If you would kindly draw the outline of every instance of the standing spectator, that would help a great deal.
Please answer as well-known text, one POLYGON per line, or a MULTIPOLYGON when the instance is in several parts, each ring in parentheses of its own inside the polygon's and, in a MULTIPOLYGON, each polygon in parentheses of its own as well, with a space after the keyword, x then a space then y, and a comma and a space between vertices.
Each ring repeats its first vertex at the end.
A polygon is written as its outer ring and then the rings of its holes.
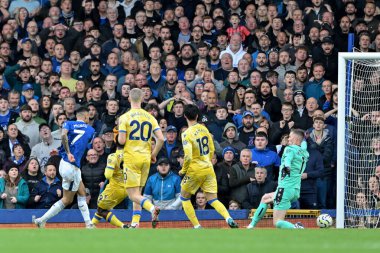
POLYGON ((278 169, 281 163, 280 158, 277 154, 277 153, 267 148, 268 142, 268 137, 266 133, 262 132, 258 132, 255 137, 255 147, 251 150, 252 154, 252 163, 256 164, 257 166, 266 168, 266 172, 268 180, 274 180, 277 175, 278 169))
POLYGON ((105 179, 104 175, 104 171, 106 166, 106 164, 99 160, 99 156, 95 149, 91 149, 87 151, 87 152, 85 165, 82 166, 81 171, 83 183, 85 187, 89 189, 91 193, 91 200, 88 208, 96 208, 97 204, 96 204, 98 197, 101 188, 103 188, 105 179))
POLYGON ((324 67, 326 71, 325 74, 325 78, 332 81, 333 83, 337 83, 338 79, 338 51, 335 47, 334 42, 332 38, 328 36, 329 37, 324 37, 322 41, 321 42, 321 48, 318 50, 314 50, 316 51, 313 55, 313 61, 319 63, 323 64, 324 67))
POLYGON ((29 192, 33 191, 32 190, 38 182, 39 182, 43 175, 42 171, 41 173, 40 165, 37 159, 35 158, 30 158, 27 162, 24 170, 21 174, 22 178, 27 182, 29 192))
POLYGON ((290 64, 291 60, 289 52, 285 50, 281 50, 279 53, 279 60, 280 66, 278 66, 275 70, 278 74, 278 82, 280 87, 283 88, 285 84, 284 81, 285 73, 290 70, 296 72, 296 66, 290 64))
POLYGON ((229 184, 231 190, 230 193, 230 199, 234 200, 241 204, 245 200, 246 196, 246 188, 247 184, 254 180, 254 165, 251 163, 252 159, 252 152, 248 149, 243 149, 240 154, 240 162, 233 165, 230 171, 229 184))
POLYGON ((293 111, 293 107, 291 103, 285 102, 282 106, 281 112, 282 114, 282 120, 278 121, 274 123, 273 124, 271 128, 271 136, 270 134, 271 139, 271 143, 276 145, 280 143, 280 141, 281 137, 285 134, 289 134, 291 129, 294 127, 295 123, 292 118, 293 111))
POLYGON ((238 67, 238 62, 242 59, 244 54, 246 53, 243 48, 242 43, 242 38, 240 34, 236 33, 231 36, 230 42, 226 50, 222 51, 220 55, 221 58, 225 53, 229 53, 232 56, 233 60, 233 67, 238 67))
POLYGON ((308 147, 309 156, 309 160, 307 161, 306 168, 304 172, 301 176, 301 183, 300 196, 299 201, 301 209, 314 209, 318 208, 317 203, 317 180, 323 176, 324 169, 323 162, 323 158, 320 152, 316 149, 308 147))
POLYGON ((320 97, 324 95, 322 88, 322 84, 325 80, 324 77, 325 73, 325 69, 323 65, 319 63, 317 63, 313 65, 312 71, 313 81, 310 81, 305 84, 303 90, 305 94, 307 99, 311 97, 312 97, 318 100, 320 97))
POLYGON ((18 168, 17 164, 9 164, 5 171, 7 173, 5 177, 0 179, 0 209, 23 209, 26 205, 30 194, 29 193, 28 186, 25 180, 21 178, 18 168))
POLYGON ((14 146, 18 144, 22 146, 25 152, 25 154, 28 158, 30 155, 31 150, 30 148, 27 141, 28 137, 22 134, 18 129, 16 125, 17 124, 12 124, 10 125, 9 125, 7 130, 7 134, 0 142, 0 149, 4 151, 5 153, 5 157, 10 157, 14 155, 13 148, 14 146))
POLYGON ((33 157, 37 158, 39 162, 41 167, 44 168, 48 160, 51 155, 51 153, 54 149, 58 149, 61 145, 61 141, 59 140, 55 140, 52 135, 51 130, 51 129, 48 124, 44 123, 40 125, 39 126, 39 135, 42 141, 34 146, 31 151, 31 157, 33 157))
POLYGON ((271 121, 276 122, 280 120, 281 118, 281 102, 279 98, 274 96, 272 92, 272 86, 270 82, 268 81, 262 81, 260 85, 260 90, 258 98, 258 102, 262 104, 265 111, 269 114, 271 121))
POLYGON ((29 146, 30 148, 34 147, 38 142, 39 144, 39 132, 38 128, 39 124, 32 118, 32 110, 30 106, 28 105, 23 105, 20 110, 20 114, 21 120, 14 124, 17 126, 18 130, 22 132, 25 135, 29 137, 29 146))
POLYGON ((326 202, 327 194, 333 194, 332 189, 328 190, 332 182, 331 177, 330 179, 332 173, 331 169, 331 165, 333 154, 333 144, 331 136, 329 134, 327 129, 324 129, 325 124, 324 122, 324 118, 318 117, 314 118, 313 128, 307 140, 309 146, 318 150, 322 154, 323 158, 323 163, 324 167, 323 176, 317 180, 318 194, 318 208, 322 209, 326 208, 326 202))
POLYGON ((144 191, 144 196, 150 199, 154 205, 159 207, 162 210, 180 210, 182 205, 181 206, 180 194, 181 186, 180 188, 181 179, 178 175, 174 174, 170 169, 171 166, 169 161, 166 157, 162 157, 157 163, 157 172, 148 178, 144 191))
POLYGON ((4 169, 8 167, 10 165, 8 164, 13 164, 17 165, 19 171, 21 174, 24 170, 29 157, 25 156, 25 150, 24 150, 22 145, 18 144, 14 144, 13 147, 12 152, 13 150, 13 155, 7 158, 7 160, 4 165, 4 169))
POLYGON ((15 123, 17 118, 18 118, 18 114, 17 113, 10 110, 9 103, 6 97, 0 97, 0 126, 4 131, 7 130, 8 126, 11 124, 15 123))
POLYGON ((179 148, 181 144, 177 139, 177 135, 178 131, 176 127, 172 125, 169 125, 166 129, 166 139, 163 146, 163 151, 168 159, 171 159, 172 150, 175 150, 179 148))
POLYGON ((63 191, 62 187, 61 182, 57 176, 57 168, 53 164, 47 163, 45 169, 45 175, 37 185, 36 185, 31 192, 31 196, 34 200, 36 209, 48 209, 57 201, 62 197, 62 193, 63 191))
POLYGON ((239 136, 239 140, 245 144, 248 148, 253 146, 254 144, 255 131, 254 124, 254 114, 250 111, 246 111, 243 113, 243 117, 242 122, 243 126, 244 127, 240 128, 239 136))
MULTIPOLYGON (((213 165, 217 180, 218 190, 218 199, 227 207, 229 200, 230 189, 229 184, 229 177, 230 171, 235 162, 234 163, 235 154, 236 150, 229 146, 225 148, 224 147, 222 154, 223 161, 222 159, 222 161, 218 163, 213 165)), ((211 161, 216 163, 217 161, 216 157, 211 161)))
POLYGON ((267 193, 274 192, 277 186, 277 184, 273 181, 267 178, 267 171, 264 167, 259 166, 255 167, 255 173, 254 180, 249 183, 246 187, 246 192, 247 190, 246 197, 242 205, 244 209, 248 209, 257 208, 259 205, 261 201, 262 196, 267 193))

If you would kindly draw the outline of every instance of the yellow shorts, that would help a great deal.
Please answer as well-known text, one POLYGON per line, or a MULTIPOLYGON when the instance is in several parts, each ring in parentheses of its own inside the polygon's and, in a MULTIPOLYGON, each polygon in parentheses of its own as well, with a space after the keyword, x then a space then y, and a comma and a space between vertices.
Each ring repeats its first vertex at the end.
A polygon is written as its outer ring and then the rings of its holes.
POLYGON ((204 191, 202 192, 211 193, 217 193, 217 182, 216 178, 215 173, 207 173, 209 174, 200 175, 190 174, 186 174, 182 180, 181 185, 181 189, 182 189, 187 192, 193 194, 195 194, 198 189, 200 188, 204 191))
POLYGON ((145 162, 127 163, 124 162, 124 166, 126 170, 127 174, 127 178, 126 185, 127 188, 140 187, 141 187, 145 186, 148 176, 150 168, 150 160, 149 162, 145 162))
POLYGON ((118 187, 108 184, 103 192, 99 195, 97 205, 101 208, 105 210, 110 210, 123 201, 128 195, 126 189, 122 187, 118 187))

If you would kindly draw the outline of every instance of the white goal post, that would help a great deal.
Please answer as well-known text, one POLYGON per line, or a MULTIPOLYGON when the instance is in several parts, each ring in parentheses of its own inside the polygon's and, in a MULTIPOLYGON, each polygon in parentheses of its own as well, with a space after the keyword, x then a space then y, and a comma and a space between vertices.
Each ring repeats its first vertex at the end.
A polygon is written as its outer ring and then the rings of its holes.
POLYGON ((348 195, 355 195, 355 189, 349 189, 346 187, 351 187, 354 182, 346 183, 351 179, 347 179, 346 170, 351 169, 350 174, 356 167, 360 167, 359 162, 355 165, 355 159, 349 158, 348 152, 349 152, 356 148, 357 146, 353 148, 347 144, 352 142, 353 137, 350 138, 352 126, 350 125, 351 121, 352 109, 353 86, 358 83, 353 84, 353 80, 357 80, 356 75, 355 67, 352 67, 355 62, 360 62, 360 64, 358 72, 366 74, 368 75, 361 80, 372 80, 372 74, 378 70, 380 76, 380 53, 373 53, 351 52, 349 53, 339 53, 338 60, 338 111, 337 144, 337 191, 336 228, 343 228, 347 227, 345 213, 350 207, 344 204, 351 201, 346 199, 348 195), (346 168, 349 167, 347 163, 351 163, 350 168, 346 168), (372 61, 375 65, 370 65, 372 61), (352 190, 352 192, 347 191, 352 190))

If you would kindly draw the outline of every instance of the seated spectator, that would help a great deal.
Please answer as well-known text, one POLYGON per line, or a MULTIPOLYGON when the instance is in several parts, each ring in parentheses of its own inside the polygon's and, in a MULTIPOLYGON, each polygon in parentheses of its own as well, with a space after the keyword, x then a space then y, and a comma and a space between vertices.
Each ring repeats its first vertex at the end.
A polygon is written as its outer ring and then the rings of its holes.
POLYGON ((54 149, 58 149, 61 145, 61 141, 59 140, 55 140, 52 135, 51 130, 48 124, 44 123, 40 125, 39 126, 39 134, 42 141, 34 146, 32 149, 31 153, 31 157, 33 157, 37 158, 40 164, 41 168, 45 168, 44 167, 47 161, 51 155, 51 153, 54 149))
POLYGON ((246 192, 246 185, 254 180, 254 167, 256 166, 251 163, 252 159, 252 155, 251 150, 247 149, 243 149, 240 154, 240 162, 233 165, 230 171, 229 183, 230 189, 230 198, 236 200, 238 203, 242 204, 245 198, 246 192))
POLYGON ((87 151, 86 159, 86 163, 81 168, 82 179, 84 186, 90 190, 91 194, 91 200, 89 206, 91 209, 97 207, 97 201, 100 190, 104 185, 105 179, 104 172, 106 164, 99 160, 99 156, 95 149, 91 149, 87 151))
POLYGON ((221 148, 225 148, 229 146, 235 149, 238 153, 246 147, 246 144, 239 140, 239 138, 236 126, 232 123, 227 123, 224 128, 223 134, 222 136, 226 140, 220 143, 221 148))
POLYGON ((33 189, 31 193, 31 197, 32 197, 35 203, 35 209, 48 209, 56 202, 62 197, 63 191, 62 187, 61 182, 57 177, 57 168, 52 164, 47 163, 45 167, 45 175, 37 185, 33 189))
POLYGON ((246 196, 242 205, 244 209, 250 209, 257 208, 260 204, 262 196, 267 193, 273 192, 276 190, 277 184, 276 182, 267 178, 267 171, 265 167, 258 166, 256 167, 255 168, 255 173, 254 180, 251 181, 246 187, 246 192, 245 196, 246 196))
POLYGON ((181 178, 170 170, 171 165, 168 159, 164 157, 160 159, 157 163, 157 172, 148 178, 144 191, 144 196, 150 199, 154 205, 159 207, 162 210, 181 210, 182 206, 180 198, 180 188, 181 178))
POLYGON ((195 209, 198 210, 202 210, 211 209, 210 205, 207 202, 207 200, 203 191, 201 190, 200 190, 196 193, 195 198, 195 209))
POLYGON ((241 209, 241 205, 237 202, 235 200, 231 200, 228 205, 228 210, 237 210, 241 209))
POLYGON ((17 165, 15 164, 8 164, 5 170, 6 174, 4 178, 0 178, 0 209, 23 209, 26 205, 29 198, 29 192, 27 182, 22 178, 17 165))

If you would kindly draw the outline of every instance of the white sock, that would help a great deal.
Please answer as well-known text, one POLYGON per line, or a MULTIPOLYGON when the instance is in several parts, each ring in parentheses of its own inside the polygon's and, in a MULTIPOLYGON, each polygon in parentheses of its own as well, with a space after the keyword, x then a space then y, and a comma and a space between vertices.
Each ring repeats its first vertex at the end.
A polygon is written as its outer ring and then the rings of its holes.
POLYGON ((152 206, 150 210, 151 213, 153 213, 155 209, 155 206, 152 206))
POLYGON ((89 211, 88 206, 86 202, 86 197, 84 196, 77 196, 78 207, 81 212, 81 213, 86 224, 91 224, 90 214, 89 211))
POLYGON ((225 219, 228 224, 228 220, 232 217, 229 217, 225 219))
POLYGON ((193 227, 196 229, 202 227, 200 226, 202 225, 197 225, 193 227))
POLYGON ((42 222, 45 222, 50 219, 56 215, 65 208, 65 206, 62 201, 63 200, 59 200, 40 218, 38 220, 42 222))

